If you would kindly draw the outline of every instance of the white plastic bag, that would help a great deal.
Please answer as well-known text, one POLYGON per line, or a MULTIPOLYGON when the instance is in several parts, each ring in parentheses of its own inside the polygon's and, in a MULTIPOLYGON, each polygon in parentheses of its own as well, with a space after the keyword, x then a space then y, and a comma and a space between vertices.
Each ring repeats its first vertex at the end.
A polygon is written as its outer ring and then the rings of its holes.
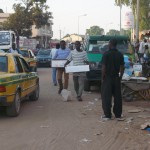
POLYGON ((63 96, 63 101, 68 101, 72 100, 72 96, 71 91, 64 89, 61 91, 62 98, 63 96))

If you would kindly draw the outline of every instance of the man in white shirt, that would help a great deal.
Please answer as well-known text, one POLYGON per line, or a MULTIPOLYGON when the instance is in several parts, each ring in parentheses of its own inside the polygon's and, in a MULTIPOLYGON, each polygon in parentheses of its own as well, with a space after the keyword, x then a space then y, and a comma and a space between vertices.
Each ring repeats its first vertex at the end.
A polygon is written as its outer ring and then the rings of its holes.
POLYGON ((145 40, 140 42, 139 51, 139 59, 140 63, 143 63, 144 60, 143 59, 145 51, 145 44, 148 42, 146 41, 148 40, 144 39, 145 40))
MULTIPOLYGON (((84 51, 80 48, 81 46, 81 45, 80 41, 76 41, 75 44, 75 49, 71 51, 71 52, 67 58, 67 62, 65 64, 65 68, 66 66, 66 65, 70 63, 72 61, 73 61, 73 65, 76 66, 78 66, 88 64, 88 60, 86 51, 84 51)), ((82 101, 82 98, 81 98, 83 90, 84 90, 84 81, 86 76, 85 72, 77 72, 73 73, 74 88, 77 95, 77 97, 78 101, 82 101)))
MULTIPOLYGON (((52 78, 54 86, 57 86, 57 82, 56 75, 57 71, 56 68, 52 68, 52 78)), ((53 48, 51 51, 51 58, 53 59, 55 55, 57 50, 60 48, 60 44, 58 42, 56 45, 56 48, 53 48)))

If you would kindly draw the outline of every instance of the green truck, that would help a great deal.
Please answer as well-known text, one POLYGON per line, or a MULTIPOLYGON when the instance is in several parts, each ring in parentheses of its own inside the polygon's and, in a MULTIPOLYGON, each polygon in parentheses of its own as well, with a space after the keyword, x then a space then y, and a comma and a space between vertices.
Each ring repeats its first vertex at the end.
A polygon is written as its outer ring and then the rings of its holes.
POLYGON ((108 44, 110 40, 114 38, 117 39, 118 43, 117 48, 121 53, 125 55, 125 54, 131 57, 133 53, 133 49, 131 47, 130 41, 129 37, 125 36, 113 36, 103 35, 101 36, 87 36, 84 41, 83 44, 83 49, 88 52, 87 53, 88 59, 90 63, 90 71, 86 73, 86 79, 84 85, 84 90, 86 91, 90 91, 90 87, 94 85, 94 86, 96 85, 100 86, 101 84, 101 70, 102 66, 101 63, 102 57, 104 53, 105 52, 109 50, 108 44))

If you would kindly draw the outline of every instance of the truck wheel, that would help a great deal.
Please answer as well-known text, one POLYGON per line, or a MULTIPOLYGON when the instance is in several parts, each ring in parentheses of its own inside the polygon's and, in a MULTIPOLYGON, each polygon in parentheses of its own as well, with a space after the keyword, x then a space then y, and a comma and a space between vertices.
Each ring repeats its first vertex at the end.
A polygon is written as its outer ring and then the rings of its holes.
POLYGON ((18 116, 20 112, 20 106, 21 102, 20 98, 20 94, 18 91, 15 96, 15 98, 12 105, 11 106, 7 106, 6 108, 6 112, 7 116, 14 117, 18 116))
POLYGON ((90 82, 87 80, 85 80, 84 83, 84 91, 90 91, 90 82))
POLYGON ((39 87, 39 83, 37 83, 36 88, 32 94, 32 95, 29 96, 29 100, 33 101, 37 101, 39 98, 39 91, 40 91, 39 87))

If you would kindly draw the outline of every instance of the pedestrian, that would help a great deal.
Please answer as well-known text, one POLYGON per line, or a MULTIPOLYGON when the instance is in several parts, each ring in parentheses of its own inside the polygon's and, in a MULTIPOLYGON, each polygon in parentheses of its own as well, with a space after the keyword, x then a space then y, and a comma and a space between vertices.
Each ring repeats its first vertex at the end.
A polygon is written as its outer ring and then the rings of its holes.
POLYGON ((144 61, 144 57, 145 49, 145 45, 147 41, 145 38, 144 40, 140 42, 139 51, 139 59, 140 63, 143 63, 144 61))
MULTIPOLYGON (((52 68, 52 78, 54 86, 57 86, 57 80, 56 76, 57 68, 52 68)), ((60 48, 60 44, 58 42, 56 45, 56 48, 54 48, 51 50, 51 54, 50 54, 52 59, 53 59, 55 55, 57 50, 60 48)))
MULTIPOLYGON (((57 68, 57 78, 59 86, 58 94, 60 94, 62 90, 63 89, 67 89, 68 87, 69 74, 67 73, 65 73, 65 68, 57 68), (64 85, 63 82, 62 78, 64 74, 64 85)), ((61 42, 60 40, 60 49, 57 50, 55 55, 53 59, 64 60, 67 58, 70 53, 70 49, 66 48, 66 43, 63 39, 61 42)))
POLYGON ((101 92, 102 102, 102 106, 104 114, 102 117, 103 120, 110 120, 112 116, 111 110, 112 104, 112 96, 114 97, 114 101, 113 112, 115 116, 118 120, 121 119, 122 119, 122 104, 121 85, 121 81, 124 71, 124 58, 122 54, 116 49, 117 45, 117 40, 115 39, 113 39, 109 41, 109 51, 105 52, 105 53, 102 58, 102 87, 101 92))
POLYGON ((139 39, 137 39, 134 45, 135 53, 135 61, 138 62, 139 62, 139 55, 138 52, 139 54, 139 50, 140 44, 139 39))
MULTIPOLYGON (((81 45, 80 41, 76 41, 75 44, 75 49, 71 51, 71 52, 67 59, 67 63, 66 61, 65 66, 66 68, 66 65, 70 63, 72 61, 73 61, 73 65, 76 66, 78 66, 88 64, 88 62, 87 53, 80 48, 81 46, 81 45)), ((73 73, 74 88, 77 95, 77 97, 78 101, 82 101, 82 93, 84 89, 84 86, 85 74, 86 76, 85 72, 75 72, 77 73, 73 73)))

